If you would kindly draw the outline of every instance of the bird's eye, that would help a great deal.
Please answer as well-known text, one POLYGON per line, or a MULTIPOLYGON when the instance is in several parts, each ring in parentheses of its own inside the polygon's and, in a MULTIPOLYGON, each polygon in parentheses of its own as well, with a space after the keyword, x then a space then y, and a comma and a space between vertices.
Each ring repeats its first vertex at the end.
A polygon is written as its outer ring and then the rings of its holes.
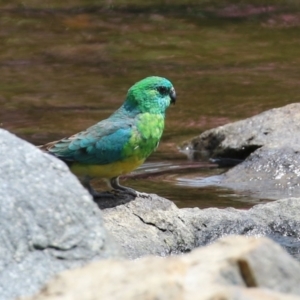
POLYGON ((168 89, 164 86, 161 86, 157 87, 157 90, 162 94, 163 94, 167 93, 168 89))

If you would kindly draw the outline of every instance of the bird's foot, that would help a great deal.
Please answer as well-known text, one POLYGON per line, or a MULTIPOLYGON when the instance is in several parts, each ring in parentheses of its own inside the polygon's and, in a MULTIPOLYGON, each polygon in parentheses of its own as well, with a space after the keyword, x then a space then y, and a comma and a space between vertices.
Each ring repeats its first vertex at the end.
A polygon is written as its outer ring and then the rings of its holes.
POLYGON ((98 196, 94 197, 94 202, 98 205, 100 209, 104 209, 111 208, 121 205, 123 205, 130 202, 136 198, 136 194, 129 193, 125 191, 121 190, 112 190, 110 191, 101 193, 99 198, 98 196))
POLYGON ((152 197, 147 193, 139 192, 133 189, 129 188, 127 189, 129 190, 125 190, 115 189, 110 192, 114 194, 118 197, 130 197, 134 199, 137 197, 146 199, 152 197))
POLYGON ((119 180, 118 177, 117 177, 110 179, 109 183, 112 188, 114 192, 121 194, 126 194, 137 198, 138 192, 131 188, 123 186, 119 184, 119 180))
POLYGON ((105 191, 100 193, 98 192, 94 192, 96 193, 91 194, 94 200, 98 200, 105 199, 113 200, 117 198, 117 195, 116 195, 110 191, 105 191))
POLYGON ((125 187, 119 184, 118 178, 114 178, 109 181, 109 185, 110 185, 112 189, 111 191, 99 192, 95 191, 91 186, 88 177, 83 183, 89 192, 93 197, 94 201, 98 204, 99 208, 103 209, 108 208, 114 207, 123 204, 125 204, 133 200, 137 197, 144 197, 148 194, 140 193, 131 188, 125 187))
POLYGON ((98 192, 94 190, 91 186, 87 186, 89 187, 86 187, 89 193, 92 195, 93 199, 102 199, 113 198, 114 196, 115 195, 111 195, 113 194, 107 191, 103 192, 98 192))
POLYGON ((119 198, 128 198, 133 199, 137 197, 139 193, 133 189, 121 186, 123 188, 113 189, 110 191, 98 192, 93 189, 90 187, 88 190, 90 194, 91 194, 93 198, 98 200, 103 199, 108 199, 113 200, 119 198))
POLYGON ((134 198, 138 196, 138 192, 133 189, 125 187, 122 187, 122 189, 114 189, 110 192, 112 193, 119 196, 126 195, 128 195, 134 197, 134 198))
POLYGON ((150 198, 150 194, 141 192, 137 192, 137 196, 141 198, 150 198))

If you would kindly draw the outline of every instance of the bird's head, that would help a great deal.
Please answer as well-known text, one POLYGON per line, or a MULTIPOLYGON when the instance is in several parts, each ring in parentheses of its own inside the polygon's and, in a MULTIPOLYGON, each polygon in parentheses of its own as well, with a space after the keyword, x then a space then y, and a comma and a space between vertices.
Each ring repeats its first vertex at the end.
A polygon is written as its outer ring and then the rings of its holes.
POLYGON ((169 104, 175 104, 176 99, 176 95, 175 90, 171 82, 165 78, 160 77, 156 76, 152 76, 144 79, 134 84, 128 91, 127 97, 125 103, 125 105, 131 106, 141 112, 147 112, 157 114, 165 114, 166 109, 171 105, 169 104))

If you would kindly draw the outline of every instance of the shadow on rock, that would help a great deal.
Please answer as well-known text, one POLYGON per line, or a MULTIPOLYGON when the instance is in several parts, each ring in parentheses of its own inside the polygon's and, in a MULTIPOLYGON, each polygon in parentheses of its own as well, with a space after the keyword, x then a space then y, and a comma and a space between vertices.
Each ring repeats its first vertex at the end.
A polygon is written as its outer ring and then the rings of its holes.
POLYGON ((116 207, 130 202, 136 199, 136 196, 132 196, 134 195, 123 193, 125 194, 115 194, 111 192, 103 192, 93 198, 95 203, 97 204, 100 209, 104 209, 116 207))

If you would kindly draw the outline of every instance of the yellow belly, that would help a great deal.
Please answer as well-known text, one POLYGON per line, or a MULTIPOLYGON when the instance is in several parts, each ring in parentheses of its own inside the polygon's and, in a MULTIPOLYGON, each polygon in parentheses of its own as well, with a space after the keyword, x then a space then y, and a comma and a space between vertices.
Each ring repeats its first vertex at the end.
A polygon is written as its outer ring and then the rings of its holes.
POLYGON ((110 164, 102 165, 92 165, 77 163, 73 163, 70 168, 73 173, 78 176, 88 176, 91 178, 104 178, 108 179, 112 178, 129 173, 141 165, 144 161, 144 159, 140 160, 136 158, 130 158, 125 160, 116 162, 110 164))

